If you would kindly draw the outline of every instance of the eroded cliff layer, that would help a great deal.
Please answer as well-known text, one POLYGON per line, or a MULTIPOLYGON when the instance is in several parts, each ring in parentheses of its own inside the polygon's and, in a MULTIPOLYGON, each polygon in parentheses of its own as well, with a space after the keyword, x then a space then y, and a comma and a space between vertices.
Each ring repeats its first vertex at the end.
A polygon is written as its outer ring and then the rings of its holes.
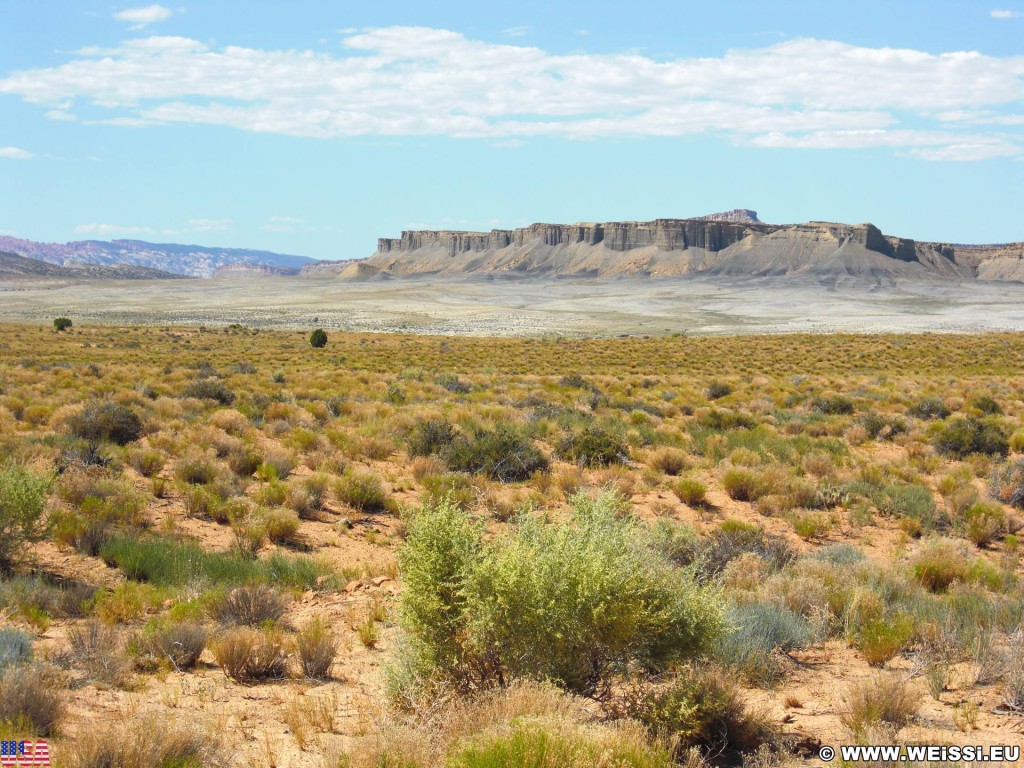
POLYGON ((744 276, 808 274, 822 279, 856 277, 871 280, 932 277, 962 279, 1024 280, 1024 248, 1019 244, 995 246, 964 246, 925 242, 888 236, 871 224, 851 225, 818 221, 797 225, 770 225, 759 221, 753 211, 739 210, 724 214, 691 219, 659 219, 648 222, 579 223, 571 225, 535 224, 518 229, 481 232, 416 230, 403 232, 400 238, 380 238, 377 252, 367 259, 343 264, 322 263, 304 268, 306 274, 329 272, 350 279, 367 279, 377 275, 465 274, 500 274, 598 277, 619 275, 664 276, 698 273, 744 276))

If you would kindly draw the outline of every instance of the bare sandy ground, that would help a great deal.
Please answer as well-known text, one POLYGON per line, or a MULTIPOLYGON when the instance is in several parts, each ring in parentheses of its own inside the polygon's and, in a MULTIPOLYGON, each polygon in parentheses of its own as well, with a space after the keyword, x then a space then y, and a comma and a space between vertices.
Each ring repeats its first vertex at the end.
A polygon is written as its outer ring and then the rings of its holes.
POLYGON ((923 281, 827 283, 797 278, 754 278, 742 280, 704 277, 587 280, 559 278, 494 279, 411 278, 349 282, 327 276, 308 278, 265 278, 175 281, 0 282, 0 321, 48 321, 61 314, 83 322, 110 324, 225 325, 233 323, 265 328, 302 329, 317 326, 339 330, 499 336, 528 335, 702 334, 802 332, 958 332, 996 330, 1024 330, 1024 283, 923 281))

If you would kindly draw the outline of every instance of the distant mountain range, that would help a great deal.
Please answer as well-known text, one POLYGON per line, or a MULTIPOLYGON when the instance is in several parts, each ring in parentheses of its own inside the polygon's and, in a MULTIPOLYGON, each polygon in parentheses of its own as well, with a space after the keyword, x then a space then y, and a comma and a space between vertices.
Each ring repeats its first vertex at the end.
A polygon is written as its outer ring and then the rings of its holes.
POLYGON ((76 241, 63 244, 55 243, 42 243, 0 235, 0 251, 10 253, 64 267, 79 269, 81 265, 109 266, 124 265, 149 269, 176 276, 211 277, 221 268, 233 265, 246 265, 258 268, 262 266, 284 270, 286 274, 296 274, 301 267, 315 261, 307 257, 258 250, 175 244, 158 244, 135 240, 93 241, 76 241))
POLYGON ((733 277, 806 276, 825 284, 857 282, 874 285, 896 279, 926 279, 1024 281, 1024 244, 966 245, 918 241, 885 235, 870 223, 854 225, 817 221, 789 226, 762 223, 753 210, 738 210, 687 219, 659 219, 654 221, 531 225, 519 229, 484 232, 442 231, 404 231, 400 238, 381 238, 373 256, 354 262, 318 262, 303 268, 303 274, 337 274, 340 278, 356 280, 423 275, 590 277, 631 276, 660 277, 699 274, 733 277))
POLYGON ((66 266, 62 266, 12 253, 0 251, 0 277, 78 279, 185 279, 184 275, 143 267, 122 264, 108 265, 73 263, 66 266))

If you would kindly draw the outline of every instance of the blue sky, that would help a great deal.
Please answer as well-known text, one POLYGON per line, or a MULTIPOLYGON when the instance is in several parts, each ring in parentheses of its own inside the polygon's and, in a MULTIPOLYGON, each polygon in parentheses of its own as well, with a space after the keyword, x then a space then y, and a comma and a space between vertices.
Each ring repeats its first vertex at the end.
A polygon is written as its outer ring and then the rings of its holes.
POLYGON ((521 3, 192 2, 161 4, 0 1, 0 233, 46 241, 119 238, 261 248, 322 258, 357 258, 373 252, 377 238, 416 228, 485 229, 551 222, 629 220, 692 216, 737 207, 754 208, 766 222, 871 221, 892 235, 957 242, 1024 241, 1024 0, 746 2, 521 3))

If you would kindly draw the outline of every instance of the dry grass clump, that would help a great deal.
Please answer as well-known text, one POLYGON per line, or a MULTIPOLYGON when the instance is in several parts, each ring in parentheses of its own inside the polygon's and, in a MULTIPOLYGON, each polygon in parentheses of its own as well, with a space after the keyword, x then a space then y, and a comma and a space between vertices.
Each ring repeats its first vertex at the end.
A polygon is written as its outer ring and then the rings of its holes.
POLYGON ((169 662, 174 668, 180 670, 194 668, 206 645, 209 633, 204 626, 194 623, 184 622, 160 625, 149 632, 144 639, 144 649, 159 662, 169 662))
POLYGON ((333 491, 338 500, 361 512, 381 512, 388 509, 388 497, 379 478, 371 472, 348 468, 343 475, 336 480, 333 486, 333 491))
POLYGON ((681 449, 668 447, 663 447, 652 453, 648 460, 650 466, 669 476, 677 476, 684 470, 691 466, 691 462, 687 453, 681 449))
POLYGON ((910 723, 914 717, 920 705, 920 695, 909 687, 906 681, 897 674, 881 673, 871 678, 862 680, 851 685, 839 714, 840 720, 854 735, 860 735, 881 724, 888 724, 898 729, 910 723))
MULTIPOLYGON (((514 681, 508 687, 485 692, 471 698, 443 700, 423 718, 393 718, 378 732, 358 739, 350 753, 326 765, 371 768, 388 765, 418 768, 446 765, 461 768, 492 768, 530 765, 569 768, 672 768, 672 749, 666 740, 651 736, 643 725, 631 721, 601 722, 582 700, 544 684, 514 681)), ((692 757, 684 764, 694 768, 704 765, 699 759, 692 757)))
POLYGON ((126 683, 130 674, 130 663, 125 654, 122 636, 119 630, 95 620, 90 620, 86 622, 73 625, 68 629, 69 650, 66 656, 67 662, 83 672, 87 679, 114 686, 120 686, 126 683))
POLYGON ((296 647, 298 652, 303 673, 306 677, 316 680, 323 680, 330 678, 330 669, 338 650, 338 641, 335 635, 324 620, 320 618, 315 618, 305 625, 296 637, 296 647))
POLYGON ((227 758, 221 751, 219 740, 214 732, 196 723, 193 718, 173 719, 155 713, 142 716, 123 717, 120 724, 103 724, 86 729, 73 741, 62 744, 55 756, 65 768, 217 768, 227 764, 227 758))
POLYGON ((913 572, 918 581, 932 592, 945 592, 954 582, 964 580, 967 576, 970 563, 962 543, 951 539, 941 538, 933 538, 923 543, 918 553, 913 559, 911 564, 913 572))
POLYGON ((275 622, 282 617, 288 604, 285 599, 277 590, 264 584, 237 587, 221 594, 210 601, 208 610, 212 618, 223 624, 257 626, 269 622, 275 622))
POLYGON ((21 663, 9 666, 0 673, 0 722, 21 732, 28 731, 37 736, 47 737, 56 733, 65 713, 65 697, 59 676, 53 668, 38 664, 21 663))
POLYGON ((244 626, 228 630, 215 638, 209 646, 218 664, 227 676, 238 682, 249 682, 266 678, 280 678, 286 674, 288 656, 283 639, 279 633, 273 630, 258 631, 244 626))

